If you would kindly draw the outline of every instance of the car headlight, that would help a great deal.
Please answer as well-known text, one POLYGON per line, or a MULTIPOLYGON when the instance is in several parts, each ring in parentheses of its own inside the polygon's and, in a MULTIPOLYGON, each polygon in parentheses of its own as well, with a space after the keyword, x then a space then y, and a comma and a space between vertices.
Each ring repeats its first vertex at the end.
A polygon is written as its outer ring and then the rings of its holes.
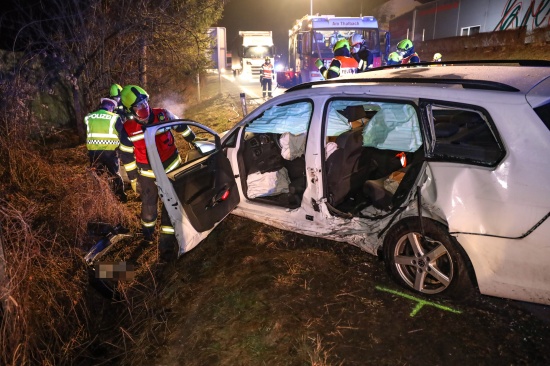
POLYGON ((277 64, 275 67, 275 71, 280 72, 284 70, 284 66, 281 64, 277 64))

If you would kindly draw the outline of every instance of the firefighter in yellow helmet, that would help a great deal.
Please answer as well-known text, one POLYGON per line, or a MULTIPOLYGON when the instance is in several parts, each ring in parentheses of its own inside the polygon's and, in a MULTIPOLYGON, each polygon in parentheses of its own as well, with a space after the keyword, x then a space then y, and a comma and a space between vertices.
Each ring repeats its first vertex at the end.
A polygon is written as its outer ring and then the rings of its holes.
POLYGON ((401 64, 402 58, 397 52, 391 52, 388 56, 387 65, 396 65, 401 64))
POLYGON ((402 58, 401 64, 419 63, 420 59, 417 53, 415 52, 413 42, 408 39, 404 39, 397 44, 397 52, 402 58))
POLYGON ((126 116, 121 102, 120 91, 121 93, 122 89, 121 85, 115 83, 110 86, 109 95, 109 99, 115 100, 117 103, 117 105, 113 113, 117 113, 121 118, 123 123, 126 119, 126 116))
MULTIPOLYGON (((141 211, 141 218, 142 230, 145 242, 152 242, 157 219, 158 188, 155 182, 155 176, 148 159, 144 136, 143 126, 155 124, 179 118, 164 108, 150 108, 149 103, 149 96, 144 89, 136 85, 126 85, 121 92, 121 100, 128 118, 124 124, 121 133, 120 142, 121 158, 129 178, 132 183, 132 188, 136 187, 136 179, 140 189, 142 206, 141 211)), ((187 125, 179 125, 173 129, 167 129, 156 135, 156 146, 166 172, 173 171, 183 163, 174 140, 174 132, 180 132, 187 142, 191 142, 195 139, 195 135, 187 125)), ((176 259, 178 254, 175 232, 165 207, 162 204, 161 225, 158 248, 160 262, 167 262, 176 259)))
POLYGON ((433 62, 440 62, 442 61, 442 57, 441 53, 435 53, 433 57, 432 63, 433 62))
POLYGON ((334 57, 329 65, 328 70, 321 59, 316 59, 316 65, 325 79, 331 79, 340 76, 345 69, 345 73, 357 73, 358 63, 353 57, 350 57, 350 46, 347 39, 341 39, 336 42, 333 48, 334 57))

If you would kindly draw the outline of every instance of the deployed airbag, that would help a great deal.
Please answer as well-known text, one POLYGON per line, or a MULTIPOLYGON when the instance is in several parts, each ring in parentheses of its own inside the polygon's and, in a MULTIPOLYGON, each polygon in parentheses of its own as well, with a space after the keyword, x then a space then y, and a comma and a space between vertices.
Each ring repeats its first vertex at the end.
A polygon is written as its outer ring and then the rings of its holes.
POLYGON ((290 181, 287 169, 283 167, 280 170, 272 172, 260 173, 259 172, 248 175, 247 180, 247 188, 248 186, 247 194, 248 198, 252 198, 277 195, 283 193, 288 193, 290 181))
POLYGON ((279 140, 281 148, 281 154, 284 159, 289 160, 293 160, 303 155, 305 151, 306 134, 305 133, 297 135, 292 134, 288 132, 284 132, 281 136, 279 140))
POLYGON ((408 104, 384 103, 378 103, 380 109, 372 118, 363 131, 363 146, 368 147, 372 147, 385 150, 392 150, 410 152, 415 152, 422 144, 419 122, 415 108, 408 104))
POLYGON ((265 111, 263 115, 252 122, 247 128, 247 132, 262 133, 275 133, 282 134, 286 132, 289 132, 295 135, 298 135, 306 132, 310 121, 312 106, 310 102, 303 102, 280 106, 275 106, 265 111))

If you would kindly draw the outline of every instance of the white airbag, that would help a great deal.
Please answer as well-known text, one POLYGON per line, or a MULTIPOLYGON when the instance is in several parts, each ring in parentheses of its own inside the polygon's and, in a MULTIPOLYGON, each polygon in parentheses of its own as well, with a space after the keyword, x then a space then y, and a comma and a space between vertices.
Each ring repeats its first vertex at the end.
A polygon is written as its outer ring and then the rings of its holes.
POLYGON ((279 171, 262 173, 259 172, 248 175, 247 182, 248 189, 247 194, 248 198, 253 198, 267 196, 271 196, 289 192, 289 186, 290 182, 287 169, 283 167, 279 171))

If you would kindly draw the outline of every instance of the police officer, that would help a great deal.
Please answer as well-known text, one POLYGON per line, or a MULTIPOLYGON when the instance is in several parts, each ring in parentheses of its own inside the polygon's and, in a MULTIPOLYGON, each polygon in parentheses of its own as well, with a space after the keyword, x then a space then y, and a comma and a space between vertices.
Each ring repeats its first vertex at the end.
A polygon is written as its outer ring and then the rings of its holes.
MULTIPOLYGON (((124 124, 121 133, 121 157, 134 191, 138 183, 140 187, 142 204, 141 211, 141 222, 144 241, 148 243, 152 242, 157 219, 158 190, 155 180, 155 176, 148 159, 144 136, 143 127, 179 118, 164 108, 150 108, 149 103, 149 96, 144 89, 136 85, 126 85, 121 92, 121 100, 128 118, 124 124)), ((195 139, 195 135, 187 125, 180 125, 176 128, 164 130, 156 136, 156 146, 166 172, 171 172, 183 164, 174 140, 173 131, 181 133, 187 142, 191 142, 195 139)), ((171 261, 177 258, 178 248, 175 236, 175 232, 165 207, 162 204, 160 235, 158 244, 160 261, 165 262, 171 261)))
POLYGON ((112 179, 112 189, 121 202, 127 202, 127 197, 124 191, 123 181, 119 171, 119 161, 117 153, 120 143, 119 137, 122 129, 123 123, 121 119, 114 111, 117 105, 117 101, 107 98, 101 98, 100 109, 87 115, 84 120, 87 127, 86 145, 91 166, 101 173, 106 171, 112 179))

